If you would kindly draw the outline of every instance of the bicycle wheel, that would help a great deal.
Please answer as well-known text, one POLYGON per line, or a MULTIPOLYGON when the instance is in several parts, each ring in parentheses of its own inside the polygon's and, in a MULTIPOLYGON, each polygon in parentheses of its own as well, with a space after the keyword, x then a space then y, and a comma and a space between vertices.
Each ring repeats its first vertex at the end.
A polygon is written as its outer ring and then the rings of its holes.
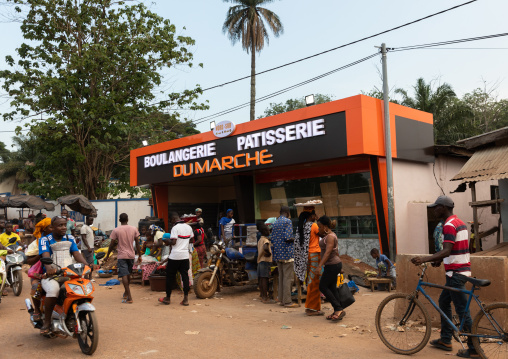
POLYGON ((411 297, 408 294, 398 293, 387 297, 381 302, 377 309, 375 321, 377 331, 382 341, 388 348, 397 353, 407 355, 416 353, 425 347, 430 338, 431 332, 431 321, 427 311, 419 300, 411 297))
POLYGON ((472 334, 477 334, 489 336, 485 338, 473 337, 472 341, 476 350, 480 355, 484 359, 508 358, 508 303, 495 303, 484 307, 486 314, 482 311, 479 312, 474 319, 472 326, 472 334))

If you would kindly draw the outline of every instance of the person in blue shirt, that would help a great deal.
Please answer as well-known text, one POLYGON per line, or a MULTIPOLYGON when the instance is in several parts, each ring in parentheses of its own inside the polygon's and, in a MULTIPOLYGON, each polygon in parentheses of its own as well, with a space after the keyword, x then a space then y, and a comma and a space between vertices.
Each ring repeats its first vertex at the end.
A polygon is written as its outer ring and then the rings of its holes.
POLYGON ((57 216, 52 218, 51 224, 53 228, 52 233, 39 239, 39 254, 43 258, 52 258, 54 265, 44 265, 44 270, 46 273, 47 278, 41 280, 42 287, 46 293, 45 306, 44 311, 45 315, 43 327, 41 329, 41 334, 48 334, 50 331, 52 313, 58 298, 60 287, 59 282, 52 278, 57 272, 58 266, 64 268, 73 263, 73 259, 77 262, 87 265, 89 265, 79 251, 74 238, 72 235, 66 235, 67 227, 67 219, 63 216, 57 216))
POLYGON ((393 264, 387 256, 383 254, 380 254, 378 248, 373 248, 370 252, 371 256, 376 260, 376 264, 378 271, 378 277, 388 277, 393 279, 392 283, 395 288, 396 284, 396 273, 395 268, 393 264))
POLYGON ((290 215, 290 209, 286 206, 281 206, 280 215, 272 226, 271 241, 273 245, 273 260, 276 261, 278 268, 278 275, 279 279, 278 294, 280 305, 291 308, 300 306, 297 304, 293 304, 291 297, 292 282, 294 278, 294 239, 292 221, 289 219, 290 215))

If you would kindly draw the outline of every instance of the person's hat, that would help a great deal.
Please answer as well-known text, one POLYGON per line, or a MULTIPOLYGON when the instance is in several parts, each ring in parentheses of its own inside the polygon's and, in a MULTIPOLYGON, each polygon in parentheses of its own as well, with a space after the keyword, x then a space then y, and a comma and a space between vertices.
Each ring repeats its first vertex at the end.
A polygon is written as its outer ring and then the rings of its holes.
POLYGON ((195 211, 195 213, 202 212, 202 209, 200 208, 196 208, 195 211))
POLYGON ((439 196, 434 203, 431 204, 427 206, 427 207, 431 208, 440 205, 450 208, 454 208, 454 202, 450 197, 446 196, 439 196))

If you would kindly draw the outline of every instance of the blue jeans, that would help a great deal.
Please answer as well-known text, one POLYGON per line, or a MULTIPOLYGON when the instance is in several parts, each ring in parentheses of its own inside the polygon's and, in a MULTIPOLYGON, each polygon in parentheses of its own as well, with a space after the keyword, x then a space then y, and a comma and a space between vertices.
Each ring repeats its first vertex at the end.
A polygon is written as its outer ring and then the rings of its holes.
MULTIPOLYGON (((468 297, 465 293, 446 290, 443 290, 439 298, 439 307, 451 321, 452 319, 452 313, 451 302, 454 303, 455 310, 461 321, 461 323, 464 316, 465 320, 463 331, 470 332, 472 324, 472 320, 470 315, 469 308, 466 312, 466 308, 468 297)), ((446 286, 452 287, 460 289, 465 289, 465 285, 466 281, 462 275, 454 273, 452 277, 446 276, 446 286)), ((441 341, 444 343, 450 344, 452 339, 453 329, 446 321, 443 317, 441 320, 441 341)), ((471 341, 471 337, 468 338, 468 349, 475 350, 471 341)))

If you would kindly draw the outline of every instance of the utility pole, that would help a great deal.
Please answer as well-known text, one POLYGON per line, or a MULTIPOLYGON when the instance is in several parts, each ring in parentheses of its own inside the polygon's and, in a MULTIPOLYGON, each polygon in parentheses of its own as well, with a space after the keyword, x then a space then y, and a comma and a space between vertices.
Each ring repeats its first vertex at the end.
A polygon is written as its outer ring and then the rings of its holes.
POLYGON ((386 170, 387 174, 387 191, 388 213, 388 227, 389 249, 389 257, 392 262, 394 262, 396 258, 395 228, 394 209, 394 198, 393 181, 392 160, 391 138, 390 125, 389 102, 389 92, 387 70, 387 51, 386 44, 382 43, 381 47, 382 61, 383 87, 384 117, 385 143, 386 170))

